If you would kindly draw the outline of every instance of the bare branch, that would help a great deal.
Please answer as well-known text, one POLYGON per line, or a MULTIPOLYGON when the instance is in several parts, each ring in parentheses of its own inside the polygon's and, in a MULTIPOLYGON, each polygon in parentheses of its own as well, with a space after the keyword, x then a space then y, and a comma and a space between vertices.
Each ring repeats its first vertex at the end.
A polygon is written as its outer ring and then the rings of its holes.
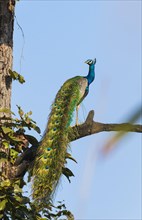
MULTIPOLYGON (((88 115, 85 122, 83 124, 72 127, 71 128, 69 136, 70 141, 73 141, 81 138, 87 136, 101 132, 119 131, 130 132, 135 132, 142 133, 142 125, 135 124, 135 125, 129 123, 115 124, 108 124, 93 121, 94 116, 94 112, 95 111, 91 110, 88 115)), ((15 170, 14 174, 12 178, 17 177, 23 176, 28 169, 28 168, 31 164, 36 156, 37 146, 32 146, 32 147, 27 149, 23 154, 18 157, 15 163, 14 170, 15 170)))
POLYGON ((142 125, 137 124, 123 123, 119 124, 113 123, 115 124, 102 123, 93 121, 94 113, 94 112, 95 111, 91 110, 88 115, 86 120, 83 124, 76 126, 72 127, 72 132, 75 134, 71 135, 71 141, 73 141, 81 138, 87 136, 101 132, 119 131, 130 132, 135 132, 142 133, 142 125))

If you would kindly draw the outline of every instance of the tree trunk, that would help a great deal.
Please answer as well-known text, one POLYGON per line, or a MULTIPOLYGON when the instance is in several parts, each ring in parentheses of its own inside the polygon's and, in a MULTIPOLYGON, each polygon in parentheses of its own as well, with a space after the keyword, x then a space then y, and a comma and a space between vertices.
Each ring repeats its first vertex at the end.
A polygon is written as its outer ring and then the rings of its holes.
MULTIPOLYGON (((13 57, 12 55, 13 51, 13 34, 14 18, 15 0, 0 0, 0 111, 0 119, 5 116, 5 117, 9 117, 11 113, 2 113, 3 109, 9 109, 10 111, 11 105, 11 90, 12 80, 9 74, 9 69, 12 69, 13 57)), ((0 172, 3 176, 7 177, 7 169, 8 163, 2 162, 0 164, 0 172)), ((8 156, 8 149, 7 149, 3 146, 2 145, 2 137, 0 137, 0 153, 3 152, 8 156)), ((1 120, 0 120, 0 125, 5 121, 1 120)))

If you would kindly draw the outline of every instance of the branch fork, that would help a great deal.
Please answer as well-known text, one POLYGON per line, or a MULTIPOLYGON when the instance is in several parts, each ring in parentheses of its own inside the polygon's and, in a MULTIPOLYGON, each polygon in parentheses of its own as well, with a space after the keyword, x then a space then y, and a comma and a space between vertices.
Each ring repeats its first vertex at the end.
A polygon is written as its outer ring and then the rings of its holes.
MULTIPOLYGON (((123 132, 133 132, 142 133, 142 125, 136 124, 125 123, 117 124, 108 124, 97 122, 96 122, 93 120, 94 116, 94 110, 91 110, 88 114, 88 115, 84 123, 79 125, 74 125, 76 126, 71 127, 70 134, 69 133, 70 142, 74 141, 83 137, 87 136, 101 132, 108 132, 112 131, 123 132)), ((23 176, 28 169, 32 163, 36 155, 37 146, 31 146, 33 147, 29 148, 21 155, 17 159, 14 168, 15 171, 12 178, 23 176)))

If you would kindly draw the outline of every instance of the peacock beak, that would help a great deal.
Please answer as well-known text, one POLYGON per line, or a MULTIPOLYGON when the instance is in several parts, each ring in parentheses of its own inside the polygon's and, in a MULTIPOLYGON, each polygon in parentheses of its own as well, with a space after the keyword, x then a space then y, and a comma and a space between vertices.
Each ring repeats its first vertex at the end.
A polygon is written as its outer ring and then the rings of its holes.
POLYGON ((88 64, 89 61, 87 59, 84 63, 88 64))

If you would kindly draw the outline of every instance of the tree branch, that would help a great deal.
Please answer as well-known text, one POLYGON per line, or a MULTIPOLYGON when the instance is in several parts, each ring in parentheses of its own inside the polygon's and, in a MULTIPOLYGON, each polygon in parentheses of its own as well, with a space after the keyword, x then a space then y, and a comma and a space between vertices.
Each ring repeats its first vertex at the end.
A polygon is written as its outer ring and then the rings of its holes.
POLYGON ((73 141, 81 138, 87 136, 101 132, 119 131, 130 132, 135 132, 142 133, 142 125, 136 124, 125 123, 117 124, 116 123, 114 124, 102 123, 93 121, 94 116, 94 112, 95 111, 91 110, 88 115, 86 120, 83 124, 76 126, 72 127, 73 136, 72 134, 71 137, 71 141, 73 141))
MULTIPOLYGON (((88 115, 85 122, 83 124, 71 127, 69 134, 69 138, 71 142, 81 138, 87 136, 101 132, 119 131, 126 132, 135 132, 142 133, 142 125, 135 124, 135 125, 129 123, 113 124, 108 124, 93 121, 94 116, 94 112, 95 111, 91 110, 88 115)), ((38 146, 31 146, 33 147, 29 148, 18 157, 15 163, 14 170, 12 178, 18 177, 22 177, 26 172, 28 169, 28 168, 32 163, 36 155, 37 147, 38 146)))

